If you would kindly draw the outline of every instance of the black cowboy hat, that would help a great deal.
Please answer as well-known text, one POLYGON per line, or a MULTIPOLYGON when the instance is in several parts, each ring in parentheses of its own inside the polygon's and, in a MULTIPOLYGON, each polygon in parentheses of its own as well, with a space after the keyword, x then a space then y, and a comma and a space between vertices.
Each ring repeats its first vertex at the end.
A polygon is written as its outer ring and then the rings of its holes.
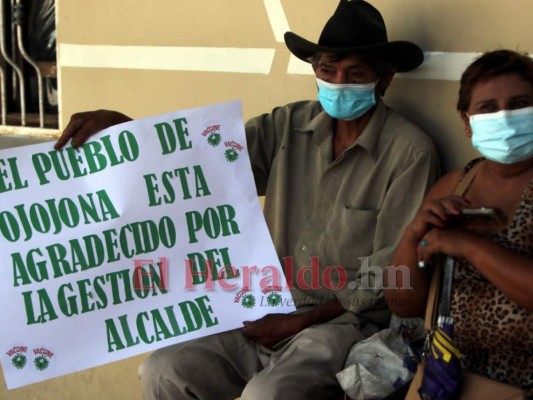
POLYGON ((317 45, 291 32, 286 32, 284 37, 287 47, 295 56, 304 61, 310 62, 310 57, 318 52, 333 53, 359 53, 372 55, 396 66, 398 72, 407 72, 417 67, 423 62, 424 56, 422 50, 414 43, 406 41, 388 41, 385 23, 379 11, 364 0, 341 0, 336 10, 325 26, 320 37, 317 45))

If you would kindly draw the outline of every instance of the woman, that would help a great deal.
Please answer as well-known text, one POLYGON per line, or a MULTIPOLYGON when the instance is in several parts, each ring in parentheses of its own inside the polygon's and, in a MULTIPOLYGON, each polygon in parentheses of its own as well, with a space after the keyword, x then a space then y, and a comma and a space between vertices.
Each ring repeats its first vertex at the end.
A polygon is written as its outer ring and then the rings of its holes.
POLYGON ((427 195, 415 218, 405 231, 394 256, 394 266, 409 266, 409 283, 398 272, 396 283, 384 292, 387 302, 394 313, 403 317, 422 316, 425 309, 429 274, 418 266, 432 263, 437 253, 452 256, 455 262, 451 311, 454 322, 455 345, 461 350, 463 368, 498 381, 520 387, 530 389, 533 383, 533 121, 533 62, 528 56, 507 50, 498 50, 484 54, 470 65, 463 74, 457 107, 464 124, 466 134, 483 157, 470 162, 465 168, 451 172, 440 179, 427 195), (507 223, 486 225, 459 225, 455 223, 463 208, 491 207, 500 209, 506 217, 507 223), (461 194, 455 192, 462 179, 472 180, 461 194), (404 283, 411 286, 413 290, 401 289, 404 283))

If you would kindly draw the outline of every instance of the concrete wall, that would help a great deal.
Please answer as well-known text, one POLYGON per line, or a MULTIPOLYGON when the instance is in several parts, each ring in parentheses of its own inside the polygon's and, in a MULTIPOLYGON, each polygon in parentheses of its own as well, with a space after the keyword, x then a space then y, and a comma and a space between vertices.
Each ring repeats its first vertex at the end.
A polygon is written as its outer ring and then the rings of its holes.
MULTIPOLYGON (((135 118, 241 98, 245 118, 270 110, 277 105, 304 98, 315 98, 316 90, 310 66, 293 62, 280 36, 286 30, 291 30, 316 43, 322 27, 337 5, 337 0, 91 0, 57 0, 58 51, 61 127, 65 126, 71 113, 99 108, 118 109, 135 118)), ((513 0, 507 3, 496 0, 371 0, 384 16, 391 40, 410 40, 419 44, 428 56, 423 66, 413 73, 397 76, 385 98, 388 103, 425 129, 433 137, 441 152, 445 169, 457 168, 475 155, 465 137, 455 106, 459 74, 477 53, 503 47, 533 52, 533 37, 529 34, 533 11, 532 0, 513 0)), ((118 399, 141 399, 135 370, 145 355, 11 391, 6 390, 4 382, 0 380, 0 400, 118 399)), ((5 137, 0 137, 0 147, 13 146, 5 137)))

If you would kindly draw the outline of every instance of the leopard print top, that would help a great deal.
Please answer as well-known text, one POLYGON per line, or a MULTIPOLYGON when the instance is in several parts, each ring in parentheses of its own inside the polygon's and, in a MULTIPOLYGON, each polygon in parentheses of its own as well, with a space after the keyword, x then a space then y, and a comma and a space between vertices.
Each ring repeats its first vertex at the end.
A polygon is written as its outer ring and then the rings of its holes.
MULTIPOLYGON (((451 310, 454 321, 454 334, 457 346, 463 354, 462 362, 465 369, 501 382, 528 389, 533 388, 533 313, 516 304, 484 277, 470 264, 463 259, 456 259, 451 310)), ((522 194, 520 204, 511 222, 504 231, 490 236, 493 240, 508 249, 533 259, 533 181, 531 181, 522 194)), ((479 159, 473 161, 464 168, 466 173, 479 159)))

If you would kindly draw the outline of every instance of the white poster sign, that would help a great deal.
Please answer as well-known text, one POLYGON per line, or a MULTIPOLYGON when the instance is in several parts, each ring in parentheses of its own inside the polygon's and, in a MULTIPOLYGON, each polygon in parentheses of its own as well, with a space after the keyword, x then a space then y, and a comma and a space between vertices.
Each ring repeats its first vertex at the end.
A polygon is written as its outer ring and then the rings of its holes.
POLYGON ((7 385, 10 389, 133 356, 172 344, 240 327, 244 320, 255 320, 270 312, 287 313, 295 309, 264 219, 256 192, 247 151, 240 102, 235 101, 201 108, 180 111, 130 122, 106 129, 78 149, 70 147, 55 152, 52 142, 0 151, 0 303, 0 331, 1 361, 7 385))

